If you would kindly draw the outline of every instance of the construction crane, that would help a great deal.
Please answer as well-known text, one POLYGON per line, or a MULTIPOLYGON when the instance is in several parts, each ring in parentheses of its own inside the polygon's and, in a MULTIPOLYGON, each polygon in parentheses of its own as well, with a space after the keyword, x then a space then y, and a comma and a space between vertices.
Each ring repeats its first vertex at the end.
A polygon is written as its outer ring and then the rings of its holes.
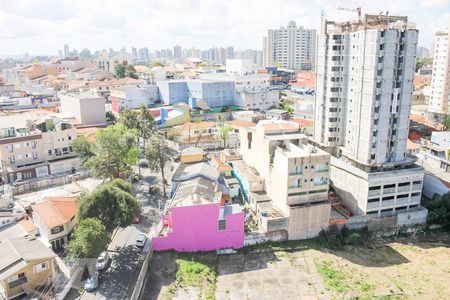
POLYGON ((358 8, 354 9, 347 8, 341 7, 336 8, 339 10, 353 12, 357 12, 358 14, 358 18, 360 24, 361 22, 361 16, 362 18, 361 11, 361 7, 356 7, 358 8))

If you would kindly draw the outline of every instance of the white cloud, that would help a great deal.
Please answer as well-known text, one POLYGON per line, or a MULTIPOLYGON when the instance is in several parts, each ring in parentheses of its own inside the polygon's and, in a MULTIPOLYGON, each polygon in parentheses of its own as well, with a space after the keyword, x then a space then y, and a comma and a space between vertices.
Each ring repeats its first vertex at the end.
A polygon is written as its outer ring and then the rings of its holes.
POLYGON ((51 0, 24 0, 18 1, 0 0, 0 53, 12 54, 28 52, 36 54, 41 53, 56 54, 66 42, 73 48, 81 49, 85 47, 92 49, 129 47, 170 48, 177 44, 187 47, 201 48, 232 45, 237 49, 253 48, 260 49, 262 37, 267 33, 267 29, 285 26, 289 20, 294 20, 299 25, 309 28, 320 28, 320 9, 326 9, 328 19, 357 17, 354 13, 335 10, 339 6, 353 8, 361 6, 364 13, 376 13, 389 10, 391 14, 407 15, 411 21, 416 23, 420 31, 420 42, 429 48, 434 32, 450 24, 449 16, 450 12, 449 0, 411 0, 403 1, 381 0, 377 1, 337 0, 285 0, 281 1, 265 0, 132 0, 125 1, 113 0, 67 0, 63 1, 51 0))

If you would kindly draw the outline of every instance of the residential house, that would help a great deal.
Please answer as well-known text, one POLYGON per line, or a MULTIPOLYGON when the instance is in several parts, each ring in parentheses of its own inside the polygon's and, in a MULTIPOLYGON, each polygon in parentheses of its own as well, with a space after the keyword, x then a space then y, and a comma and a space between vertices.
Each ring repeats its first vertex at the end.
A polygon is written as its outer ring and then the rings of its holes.
POLYGON ((0 241, 0 299, 10 299, 27 295, 31 296, 35 294, 35 289, 41 286, 51 285, 54 272, 54 260, 57 255, 49 249, 39 240, 31 238, 26 239, 21 237, 0 241))
POLYGON ((190 147, 181 151, 180 158, 180 162, 183 163, 190 163, 203 161, 207 159, 207 155, 205 151, 203 149, 196 147, 190 147))
POLYGON ((222 198, 222 193, 217 183, 201 177, 186 181, 181 183, 177 188, 174 195, 170 201, 168 210, 162 217, 162 229, 159 236, 153 238, 153 250, 158 251, 168 250, 172 249, 176 251, 183 252, 211 251, 226 248, 241 248, 244 244, 244 224, 245 214, 241 207, 237 204, 225 204, 222 198))
POLYGON ((60 95, 61 109, 62 113, 67 113, 72 115, 83 125, 102 125, 106 124, 106 116, 105 99, 101 97, 95 96, 92 93, 86 92, 82 93, 74 93, 62 94, 60 95))
POLYGON ((42 202, 31 205, 32 211, 33 221, 39 228, 40 234, 45 241, 47 241, 54 251, 61 251, 67 243, 71 233, 76 223, 75 217, 76 213, 76 197, 48 197, 42 202))

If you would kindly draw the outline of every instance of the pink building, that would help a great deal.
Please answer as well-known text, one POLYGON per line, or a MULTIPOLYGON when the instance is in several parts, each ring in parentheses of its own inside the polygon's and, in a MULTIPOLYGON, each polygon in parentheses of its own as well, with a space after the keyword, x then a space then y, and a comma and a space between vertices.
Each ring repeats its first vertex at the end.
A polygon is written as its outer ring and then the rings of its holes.
POLYGON ((241 206, 236 204, 232 205, 223 204, 222 197, 222 193, 217 191, 217 185, 213 182, 203 178, 200 177, 181 183, 178 187, 172 200, 167 214, 163 216, 163 228, 159 236, 153 238, 153 250, 160 251, 173 249, 179 252, 189 252, 208 251, 226 248, 241 248, 244 244, 244 224, 245 214, 241 206))

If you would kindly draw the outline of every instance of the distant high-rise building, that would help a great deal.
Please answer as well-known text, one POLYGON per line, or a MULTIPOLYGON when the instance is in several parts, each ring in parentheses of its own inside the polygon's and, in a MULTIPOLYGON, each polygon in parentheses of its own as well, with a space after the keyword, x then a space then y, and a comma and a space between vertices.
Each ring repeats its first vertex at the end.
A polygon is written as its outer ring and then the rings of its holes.
POLYGON ((417 46, 417 58, 425 58, 430 57, 430 52, 427 48, 419 46, 418 48, 417 46))
POLYGON ((64 57, 69 57, 70 52, 69 47, 68 43, 67 45, 66 43, 64 46, 64 57))
POLYGON ((286 68, 293 69, 311 70, 314 66, 315 60, 316 30, 310 29, 305 29, 302 27, 297 27, 295 21, 289 21, 287 28, 281 27, 278 29, 269 29, 267 37, 263 38, 264 62, 265 66, 282 66, 286 68))
POLYGON ((353 214, 379 217, 403 214, 415 222, 426 222, 426 211, 420 207, 422 185, 424 173, 422 168, 415 165, 413 160, 406 155, 409 123, 413 86, 418 31, 408 21, 406 16, 364 15, 361 20, 339 23, 327 21, 324 26, 324 31, 318 36, 317 59, 317 79, 314 128, 314 141, 334 156, 331 161, 331 178, 333 187, 353 214))
POLYGON ((183 59, 182 58, 182 47, 178 45, 175 45, 173 51, 174 59, 179 60, 183 59))
POLYGON ((137 49, 138 48, 132 47, 132 59, 135 60, 138 58, 137 49))
POLYGON ((429 112, 445 113, 449 113, 450 103, 450 34, 450 30, 446 32, 437 32, 434 42, 433 53, 433 65, 431 87, 431 94, 429 102, 429 112))
POLYGON ((144 48, 139 49, 138 59, 141 61, 145 61, 149 60, 149 52, 148 48, 144 47, 144 48))
POLYGON ((226 48, 227 53, 226 55, 226 59, 232 59, 236 58, 234 56, 234 47, 230 46, 226 48))

